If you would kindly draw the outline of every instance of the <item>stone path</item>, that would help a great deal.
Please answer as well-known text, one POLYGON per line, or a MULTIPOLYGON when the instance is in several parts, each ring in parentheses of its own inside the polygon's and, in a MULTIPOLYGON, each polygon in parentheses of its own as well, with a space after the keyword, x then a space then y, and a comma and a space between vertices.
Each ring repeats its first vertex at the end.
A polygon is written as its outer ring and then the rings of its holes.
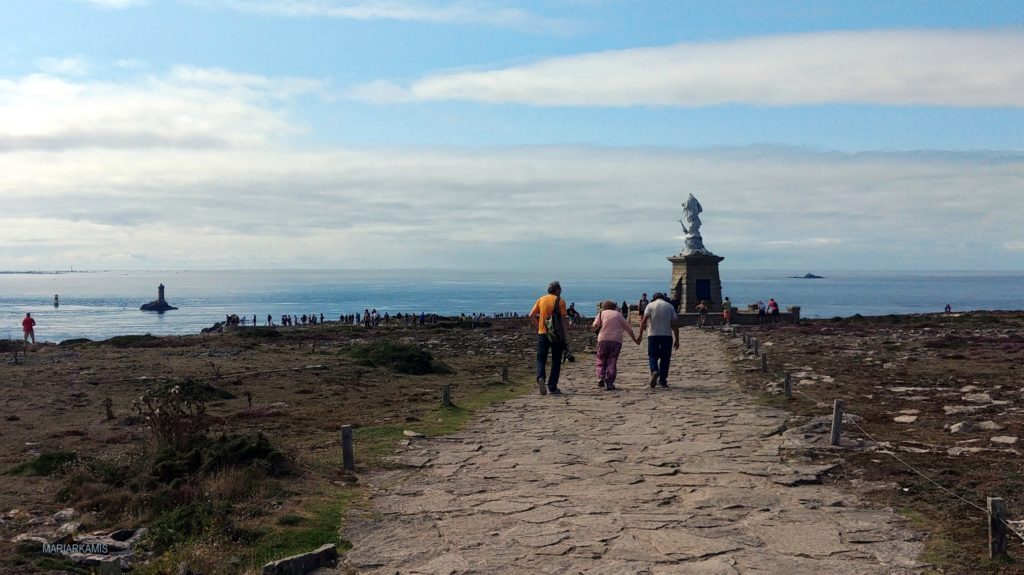
POLYGON ((493 408, 458 436, 414 441, 400 459, 416 469, 397 480, 394 473, 377 479, 392 483, 376 485, 373 512, 351 519, 345 537, 354 543, 343 567, 366 574, 556 573, 623 574, 917 574, 919 543, 893 513, 862 508, 853 496, 813 482, 824 467, 783 463, 778 456, 779 437, 758 437, 786 421, 784 412, 758 406, 731 380, 726 351, 717 334, 684 329, 682 349, 675 353, 668 390, 648 388, 645 347, 627 343, 620 361, 620 391, 606 392, 595 386, 592 356, 580 354, 580 361, 563 370, 563 397, 531 395, 493 408))

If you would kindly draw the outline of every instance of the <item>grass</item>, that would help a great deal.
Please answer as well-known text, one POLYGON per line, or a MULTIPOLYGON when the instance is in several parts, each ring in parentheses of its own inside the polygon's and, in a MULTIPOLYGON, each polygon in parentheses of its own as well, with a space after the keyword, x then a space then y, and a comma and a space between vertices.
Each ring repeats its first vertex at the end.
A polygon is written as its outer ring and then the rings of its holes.
POLYGON ((344 487, 336 489, 332 487, 329 494, 324 495, 303 507, 301 514, 289 513, 280 516, 268 530, 254 542, 247 552, 251 568, 257 568, 268 562, 295 554, 311 551, 325 544, 338 544, 340 552, 352 548, 349 543, 341 539, 340 532, 345 511, 359 495, 355 488, 344 487))

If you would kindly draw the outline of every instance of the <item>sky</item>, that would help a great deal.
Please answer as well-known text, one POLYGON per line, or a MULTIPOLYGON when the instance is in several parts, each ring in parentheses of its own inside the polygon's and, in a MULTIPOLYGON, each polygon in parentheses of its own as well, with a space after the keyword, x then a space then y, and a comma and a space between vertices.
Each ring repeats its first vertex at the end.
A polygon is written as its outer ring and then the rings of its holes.
POLYGON ((0 270, 265 268, 583 270, 658 269, 683 248, 682 204, 690 193, 700 199, 703 243, 732 269, 837 270, 1024 270, 1024 2, 977 1, 401 0, 4 0, 0 5, 0 270))

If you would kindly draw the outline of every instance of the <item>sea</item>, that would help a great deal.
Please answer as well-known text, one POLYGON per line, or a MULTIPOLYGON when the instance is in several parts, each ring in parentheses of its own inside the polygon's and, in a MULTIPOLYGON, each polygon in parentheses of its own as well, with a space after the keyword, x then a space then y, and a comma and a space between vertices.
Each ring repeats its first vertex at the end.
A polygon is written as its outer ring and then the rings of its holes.
MULTIPOLYGON (((27 311, 37 320, 36 340, 55 342, 77 338, 100 339, 129 334, 175 335, 194 334, 233 313, 264 324, 269 313, 278 324, 282 315, 323 314, 328 320, 374 308, 382 313, 434 313, 443 315, 517 313, 524 316, 552 279, 561 281, 564 298, 590 317, 598 302, 605 300, 636 302, 643 292, 668 291, 669 269, 615 272, 561 272, 556 274, 525 271, 408 270, 257 270, 86 271, 43 273, 0 272, 0 338, 20 339, 22 319, 27 311), (166 301, 180 309, 164 313, 142 312, 138 307, 156 298, 159 284, 166 285, 166 301)), ((721 270, 723 291, 738 307, 773 297, 784 308, 799 304, 802 317, 815 318, 941 312, 948 303, 955 311, 1024 309, 1024 272, 940 272, 814 271, 822 279, 800 279, 804 271, 721 270)))

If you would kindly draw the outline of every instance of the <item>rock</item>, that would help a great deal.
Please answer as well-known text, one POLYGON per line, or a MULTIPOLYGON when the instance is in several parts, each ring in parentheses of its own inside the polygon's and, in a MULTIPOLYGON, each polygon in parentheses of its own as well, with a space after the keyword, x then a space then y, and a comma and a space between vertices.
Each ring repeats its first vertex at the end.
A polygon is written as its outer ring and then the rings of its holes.
POLYGON ((53 516, 53 520, 58 523, 65 523, 71 520, 75 515, 75 510, 72 508, 66 508, 56 512, 53 516))
POLYGON ((961 400, 972 403, 984 404, 991 403, 992 399, 990 395, 986 393, 970 393, 964 395, 961 400))
POLYGON ((974 413, 983 409, 984 409, 984 406, 944 406, 943 409, 946 415, 957 415, 974 413))
POLYGON ((979 423, 978 426, 980 429, 988 431, 996 431, 1004 429, 1004 427, 993 421, 989 420, 990 421, 984 421, 979 423))
POLYGON ((955 424, 951 425, 949 429, 951 433, 957 434, 970 432, 975 430, 974 425, 970 422, 960 422, 955 424))
POLYGON ((409 430, 406 430, 402 432, 405 437, 416 438, 423 438, 427 437, 424 434, 417 432, 409 430))
POLYGON ((73 534, 78 532, 84 530, 84 523, 80 522, 65 522, 58 528, 58 532, 61 533, 73 534))
POLYGON ((322 567, 335 564, 338 556, 336 544, 326 544, 314 551, 285 558, 264 565, 262 569, 262 575, 304 575, 322 567))
POLYGON ((918 415, 902 415, 894 417, 894 422, 899 423, 914 423, 918 419, 918 415))
POLYGON ((991 442, 996 443, 1010 445, 1017 443, 1017 437, 1009 436, 995 436, 990 439, 991 442))
POLYGON ((909 415, 918 415, 921 411, 917 409, 904 409, 899 411, 900 414, 909 415))

